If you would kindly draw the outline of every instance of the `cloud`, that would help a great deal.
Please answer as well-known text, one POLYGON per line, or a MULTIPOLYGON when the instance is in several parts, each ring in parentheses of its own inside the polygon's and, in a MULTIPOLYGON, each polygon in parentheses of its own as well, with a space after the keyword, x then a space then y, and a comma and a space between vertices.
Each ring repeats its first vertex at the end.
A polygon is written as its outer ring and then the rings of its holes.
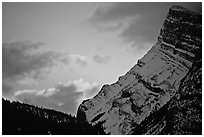
POLYGON ((88 65, 88 61, 87 57, 80 55, 76 54, 60 53, 49 51, 42 51, 41 52, 40 47, 44 44, 40 42, 33 43, 35 42, 27 41, 14 41, 16 42, 7 43, 3 43, 2 46, 2 90, 3 96, 8 96, 6 97, 12 96, 13 92, 21 85, 37 85, 39 81, 47 76, 53 66, 59 63, 66 64, 64 65, 68 65, 71 67, 85 67, 88 65))
POLYGON ((195 11, 200 12, 202 8, 202 4, 197 2, 198 3, 166 3, 168 2, 162 3, 157 2, 151 3, 147 3, 143 2, 143 3, 134 2, 134 3, 129 2, 127 3, 112 3, 100 6, 97 8, 89 19, 89 23, 100 30, 105 30, 110 31, 114 30, 114 31, 118 30, 119 35, 118 36, 122 38, 123 38, 124 42, 129 43, 131 43, 133 47, 136 47, 140 49, 145 48, 147 47, 147 43, 152 43, 156 42, 157 36, 165 18, 169 8, 173 5, 180 5, 195 11))
POLYGON ((31 75, 34 77, 39 77, 41 69, 52 65, 52 60, 54 56, 54 54, 50 52, 43 53, 39 53, 33 54, 31 53, 33 50, 38 48, 41 44, 42 43, 32 43, 28 41, 21 41, 19 42, 7 43, 3 43, 2 48, 2 61, 3 65, 2 67, 3 73, 3 77, 10 78, 11 78, 24 75, 31 75))
POLYGON ((108 62, 108 61, 110 58, 110 56, 106 56, 94 55, 93 57, 93 61, 96 63, 104 63, 108 62))
POLYGON ((85 67, 88 65, 88 60, 89 62, 88 58, 82 55, 76 54, 72 54, 70 55, 69 56, 70 60, 75 63, 79 64, 80 66, 85 67))
POLYGON ((2 46, 2 77, 3 83, 2 81, 3 90, 3 94, 9 94, 9 93, 12 89, 18 82, 22 84, 25 83, 25 79, 29 80, 29 82, 33 82, 38 79, 41 79, 49 70, 53 65, 55 60, 60 56, 56 53, 52 52, 37 52, 37 51, 42 44, 43 43, 37 42, 39 43, 33 43, 30 41, 14 41, 16 42, 8 43, 3 43, 2 46))
POLYGON ((82 78, 78 80, 69 81, 65 83, 61 83, 63 82, 57 84, 52 88, 40 90, 20 90, 16 92, 15 93, 15 98, 25 103, 31 104, 48 108, 50 108, 61 111, 73 114, 75 114, 77 110, 78 105, 80 104, 82 100, 92 97, 98 93, 100 86, 98 83, 90 83, 85 81, 82 78))

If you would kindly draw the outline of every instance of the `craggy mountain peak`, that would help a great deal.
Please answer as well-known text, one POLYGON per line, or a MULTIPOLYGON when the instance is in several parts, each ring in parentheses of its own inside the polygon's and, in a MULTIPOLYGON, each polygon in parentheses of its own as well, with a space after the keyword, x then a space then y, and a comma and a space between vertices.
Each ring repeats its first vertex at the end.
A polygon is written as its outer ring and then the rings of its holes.
POLYGON ((183 7, 178 5, 175 5, 171 7, 170 10, 175 10, 183 12, 192 12, 193 14, 193 12, 183 7))
POLYGON ((179 11, 184 12, 182 13, 186 12, 190 13, 194 15, 198 14, 200 13, 195 12, 183 7, 178 5, 175 5, 171 7, 170 10, 179 11))
MULTIPOLYGON (((174 6, 170 8, 159 34, 157 42, 152 47, 124 76, 120 76, 117 82, 110 85, 104 85, 97 95, 90 99, 83 101, 78 108, 77 118, 84 120, 93 125, 100 123, 106 134, 189 134, 198 133, 196 129, 188 132, 181 129, 175 132, 171 129, 184 126, 174 122, 174 117, 178 121, 182 118, 177 116, 182 107, 178 105, 172 105, 176 102, 182 102, 178 97, 182 96, 179 91, 185 92, 185 86, 180 86, 183 81, 190 81, 188 80, 183 80, 189 75, 189 70, 195 71, 192 68, 192 65, 195 61, 196 56, 202 57, 200 51, 202 47, 202 15, 199 14, 179 6, 174 6), (174 112, 172 108, 178 109, 178 112, 174 112), (179 125, 176 127, 172 126, 172 124, 179 125)), ((201 110, 196 111, 200 117, 201 110)), ((197 107, 200 109, 199 102, 197 107)), ((200 71, 196 73, 200 75, 200 71)), ((183 121, 188 120, 190 119, 184 119, 183 121)), ((182 101, 189 103, 188 101, 182 101)))

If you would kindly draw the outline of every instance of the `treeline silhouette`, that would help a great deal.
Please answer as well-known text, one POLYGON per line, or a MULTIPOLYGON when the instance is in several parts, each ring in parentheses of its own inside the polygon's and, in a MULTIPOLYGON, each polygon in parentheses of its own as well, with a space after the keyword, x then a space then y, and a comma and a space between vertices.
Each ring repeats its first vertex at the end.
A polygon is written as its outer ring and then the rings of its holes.
POLYGON ((80 121, 75 117, 69 114, 64 113, 49 109, 42 108, 35 106, 22 103, 18 102, 11 102, 2 98, 2 134, 5 135, 20 135, 18 134, 27 135, 46 135, 50 134, 57 135, 90 135, 105 134, 102 128, 101 127, 101 123, 97 124, 98 125, 92 126, 84 121, 80 121))

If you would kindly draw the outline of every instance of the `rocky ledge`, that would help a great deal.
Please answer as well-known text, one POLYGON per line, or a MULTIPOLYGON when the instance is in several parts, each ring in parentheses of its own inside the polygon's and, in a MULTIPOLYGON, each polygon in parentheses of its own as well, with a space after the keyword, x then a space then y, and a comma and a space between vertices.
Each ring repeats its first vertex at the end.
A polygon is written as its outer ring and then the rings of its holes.
POLYGON ((124 76, 119 77, 118 81, 110 85, 104 85, 98 94, 91 99, 83 101, 78 108, 77 117, 82 120, 84 120, 93 125, 100 123, 106 134, 201 134, 202 129, 201 126, 202 98, 201 94, 202 90, 202 54, 201 50, 202 46, 202 16, 179 6, 174 6, 170 8, 159 35, 157 43, 139 60, 136 65, 131 68, 124 76))

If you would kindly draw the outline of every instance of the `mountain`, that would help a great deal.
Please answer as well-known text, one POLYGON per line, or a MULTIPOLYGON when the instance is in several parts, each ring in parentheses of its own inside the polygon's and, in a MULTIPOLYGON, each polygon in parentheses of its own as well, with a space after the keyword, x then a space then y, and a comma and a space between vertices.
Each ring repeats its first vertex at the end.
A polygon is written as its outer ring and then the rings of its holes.
POLYGON ((180 6, 174 6, 170 8, 162 27, 156 43, 142 58, 138 60, 137 64, 132 67, 124 76, 120 76, 117 82, 110 85, 104 85, 97 95, 90 99, 82 101, 78 109, 77 118, 93 125, 100 123, 106 134, 202 134, 202 92, 202 70, 202 15, 198 14, 180 6))

